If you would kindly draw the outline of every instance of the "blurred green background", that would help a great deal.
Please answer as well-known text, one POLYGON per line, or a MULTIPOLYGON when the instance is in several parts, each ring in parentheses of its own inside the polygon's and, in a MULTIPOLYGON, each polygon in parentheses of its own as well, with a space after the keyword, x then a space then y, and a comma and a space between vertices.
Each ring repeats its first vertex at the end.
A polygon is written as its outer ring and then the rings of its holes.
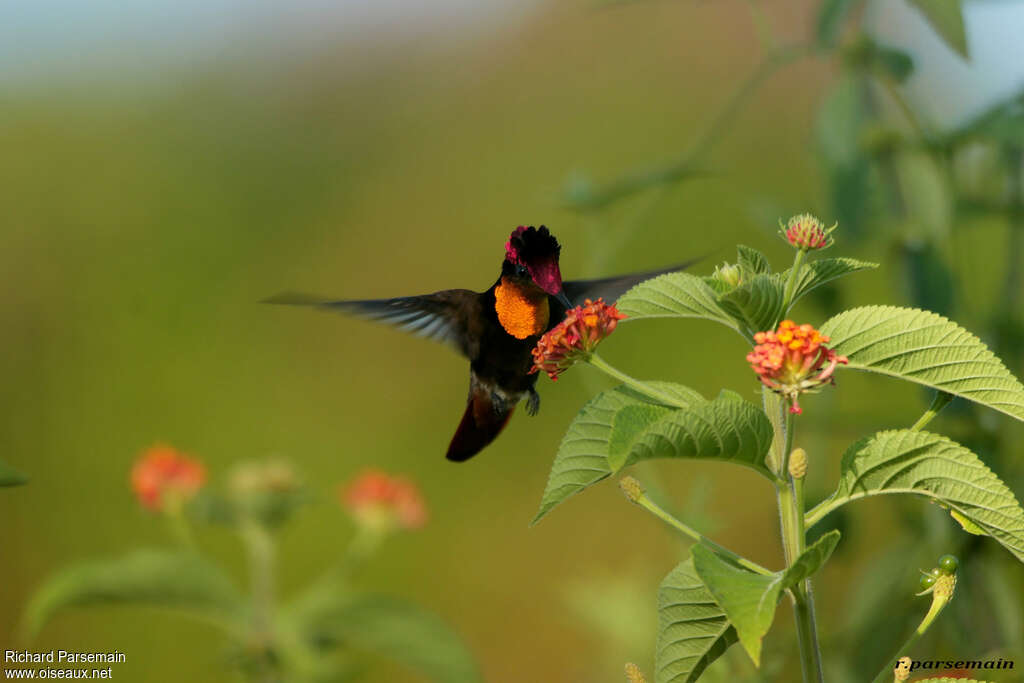
MULTIPOLYGON (((577 409, 607 381, 588 368, 574 369, 555 384, 541 378, 542 412, 534 419, 518 413, 498 442, 466 465, 449 464, 442 456, 463 409, 467 380, 465 362, 443 347, 364 322, 257 303, 284 289, 360 298, 422 293, 450 287, 487 288, 497 275, 507 234, 518 224, 548 224, 562 242, 565 278, 592 277, 707 257, 694 271, 706 274, 740 242, 763 250, 783 269, 791 253, 774 234, 777 219, 808 210, 834 220, 830 176, 815 135, 820 109, 843 70, 838 57, 803 60, 769 78, 730 121, 698 177, 631 197, 600 211, 576 211, 564 201, 604 181, 678 158, 690 145, 764 53, 745 2, 647 2, 602 6, 570 0, 528 5, 446 6, 439 16, 398 3, 359 24, 360 3, 276 10, 295 21, 276 21, 266 5, 259 21, 193 16, 182 27, 156 13, 146 31, 115 23, 95 43, 67 43, 61 33, 9 54, 0 78, 0 275, 2 458, 32 477, 29 486, 0 491, 0 648, 122 650, 127 656, 114 678, 131 681, 227 681, 222 643, 215 632, 157 611, 94 608, 61 615, 30 645, 16 631, 25 601, 44 576, 74 560, 169 542, 164 527, 137 507, 128 486, 128 470, 142 448, 166 441, 206 461, 215 480, 239 460, 287 457, 319 494, 317 503, 284 532, 281 573, 285 591, 303 586, 336 557, 353 531, 335 501, 335 486, 370 464, 419 481, 431 510, 427 528, 391 540, 363 575, 365 586, 413 598, 446 617, 478 655, 487 681, 618 681, 626 660, 652 671, 657 583, 686 553, 678 538, 622 499, 612 481, 576 498, 530 529, 558 440, 577 409)), ((816 582, 824 647, 837 659, 835 680, 867 680, 896 643, 854 639, 872 605, 913 621, 925 606, 909 600, 918 568, 966 542, 948 516, 921 501, 884 501, 850 508, 840 552, 816 582), (921 519, 919 529, 898 520, 905 508, 921 519)), ((656 463, 641 472, 687 518, 725 544, 769 566, 781 565, 772 492, 748 472, 711 464, 656 463)), ((634 376, 677 380, 711 397, 723 386, 753 396, 758 390, 739 337, 695 321, 626 325, 606 344, 605 357, 634 376)), ((845 445, 869 431, 912 424, 929 397, 909 385, 841 373, 838 387, 806 402, 800 439, 812 457, 811 496, 830 490, 845 445)), ((825 305, 915 304, 903 248, 906 225, 867 219, 855 230, 840 224, 835 252, 884 263, 803 306, 801 319, 818 324, 831 314, 825 305)), ((955 259, 956 319, 977 332, 1006 293, 1007 220, 985 213, 950 224, 936 244, 955 259)), ((935 655, 1013 652, 1024 570, 997 548, 987 553, 1000 576, 977 585, 978 602, 1001 580, 1004 616, 973 612, 930 637, 935 655), (966 632, 973 638, 969 652, 954 643, 966 632)), ((990 414, 1001 439, 996 470, 1020 496, 1024 491, 1023 426, 990 414)), ((769 636, 764 680, 792 680, 795 644, 788 607, 769 636)), ((818 2, 765 7, 779 38, 794 41, 814 31, 818 2)), ((199 540, 243 580, 238 546, 228 533, 209 529, 199 540)), ((710 680, 759 680, 736 648, 707 675, 710 680)), ((969 416, 951 409, 934 428, 964 438, 969 416)), ((406 670, 381 662, 372 681, 420 680, 406 670)), ((1014 344, 1002 356, 1020 374, 1022 349, 1014 344)), ((933 53, 914 53, 919 68, 933 53)))

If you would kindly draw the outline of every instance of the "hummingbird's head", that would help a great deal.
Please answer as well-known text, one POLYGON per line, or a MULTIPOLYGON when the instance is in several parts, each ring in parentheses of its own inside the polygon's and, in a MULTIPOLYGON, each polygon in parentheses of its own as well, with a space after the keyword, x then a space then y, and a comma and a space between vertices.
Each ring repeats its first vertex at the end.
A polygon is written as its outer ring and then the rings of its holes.
POLYGON ((544 225, 539 228, 519 226, 512 233, 506 244, 506 263, 512 267, 517 275, 530 278, 536 285, 550 295, 555 296, 562 295, 562 280, 559 267, 560 246, 555 238, 544 225))

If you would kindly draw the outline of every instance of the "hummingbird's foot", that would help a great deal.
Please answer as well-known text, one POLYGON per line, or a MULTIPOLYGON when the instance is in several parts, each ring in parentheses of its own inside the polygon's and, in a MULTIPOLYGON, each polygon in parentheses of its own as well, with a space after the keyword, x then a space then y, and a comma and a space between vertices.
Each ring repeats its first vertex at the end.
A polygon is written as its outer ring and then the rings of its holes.
POLYGON ((536 389, 531 387, 529 390, 529 395, 526 404, 526 411, 529 416, 534 416, 539 412, 540 402, 541 399, 539 394, 536 389))
POLYGON ((497 391, 491 391, 491 402, 494 413, 498 416, 504 416, 508 411, 509 407, 507 398, 501 393, 497 391))

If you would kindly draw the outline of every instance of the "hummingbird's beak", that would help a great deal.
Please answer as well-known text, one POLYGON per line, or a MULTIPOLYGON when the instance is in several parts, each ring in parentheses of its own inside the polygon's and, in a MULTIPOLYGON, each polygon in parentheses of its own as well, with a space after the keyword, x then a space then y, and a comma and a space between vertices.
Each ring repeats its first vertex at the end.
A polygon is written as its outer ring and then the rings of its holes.
POLYGON ((564 305, 567 310, 572 308, 573 306, 572 302, 568 298, 563 291, 559 291, 555 296, 558 301, 564 305))

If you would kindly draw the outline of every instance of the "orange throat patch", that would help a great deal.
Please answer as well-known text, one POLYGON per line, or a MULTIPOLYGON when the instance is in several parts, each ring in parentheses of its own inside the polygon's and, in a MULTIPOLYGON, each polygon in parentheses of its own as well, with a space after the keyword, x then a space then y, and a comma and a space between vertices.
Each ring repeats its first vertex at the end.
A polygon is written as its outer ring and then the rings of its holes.
POLYGON ((541 334, 547 327, 550 313, 547 294, 536 287, 519 285, 507 277, 503 277, 500 284, 495 290, 495 309, 500 323, 507 333, 518 339, 525 339, 531 336, 541 334))

